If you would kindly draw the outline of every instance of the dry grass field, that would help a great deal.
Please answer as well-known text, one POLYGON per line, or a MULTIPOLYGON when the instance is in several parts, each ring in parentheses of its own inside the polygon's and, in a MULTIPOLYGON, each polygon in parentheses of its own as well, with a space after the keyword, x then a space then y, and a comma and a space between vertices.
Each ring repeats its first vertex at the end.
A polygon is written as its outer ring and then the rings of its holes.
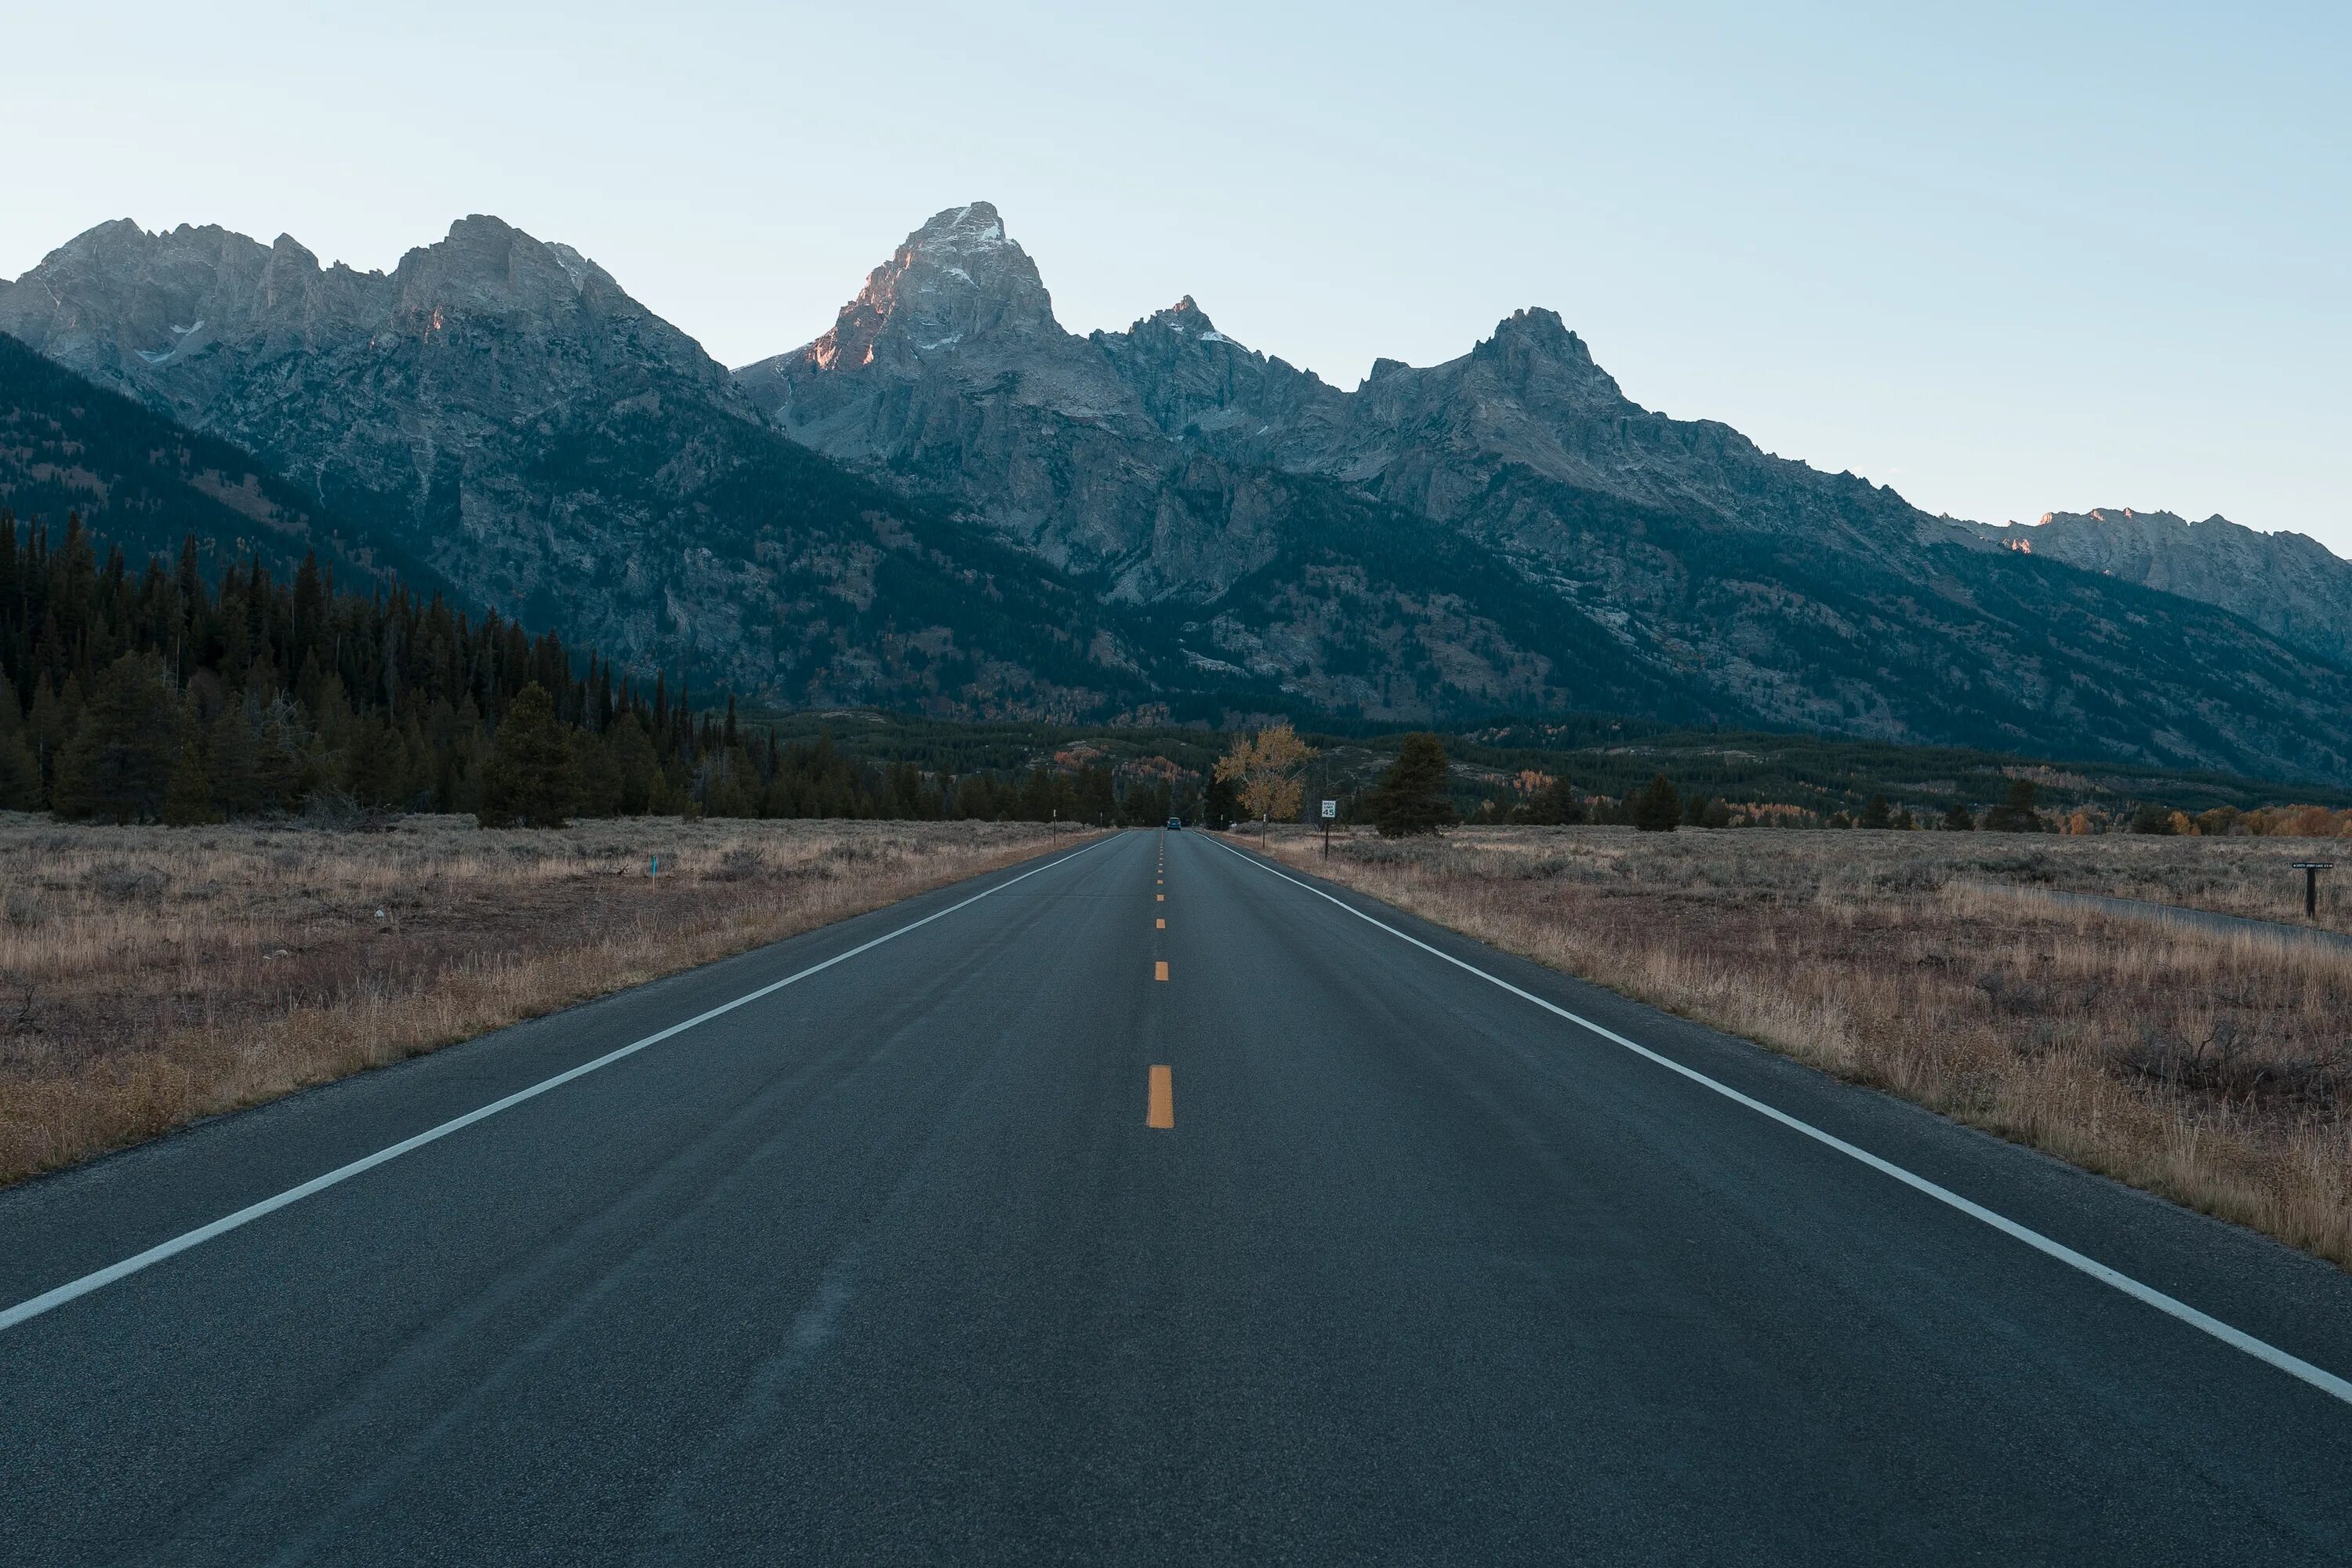
POLYGON ((467 817, 406 817, 380 834, 266 825, 194 828, 68 826, 39 817, 0 816, 0 1184, 151 1136, 184 1122, 387 1062, 806 930, 1073 841, 1081 832, 1024 824, 607 820, 552 832, 479 831, 467 817))
POLYGON ((2045 888, 2183 902, 2235 913, 2300 914, 2300 874, 2284 868, 2325 844, 2266 839, 1769 831, 1641 833, 1621 828, 1461 829, 1436 840, 1336 840, 1328 864, 1307 834, 1277 835, 1276 854, 1443 924, 2189 1205, 2352 1267, 2352 949, 2215 932, 2035 898, 2045 888))
POLYGON ((1933 841, 1912 851, 1927 861, 1989 882, 2116 896, 2352 933, 2352 845, 2344 840, 2244 837, 2179 838, 2122 835, 2094 837, 1932 834, 1909 837, 1933 841), (2304 921, 2305 877, 2292 864, 2302 860, 2339 861, 2343 868, 2321 875, 2315 920, 2304 921))

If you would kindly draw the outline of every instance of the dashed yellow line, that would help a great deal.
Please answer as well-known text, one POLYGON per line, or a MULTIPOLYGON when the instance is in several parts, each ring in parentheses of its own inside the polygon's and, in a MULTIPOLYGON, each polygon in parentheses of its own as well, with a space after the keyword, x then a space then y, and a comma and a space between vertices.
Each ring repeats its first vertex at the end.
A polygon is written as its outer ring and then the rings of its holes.
POLYGON ((1172 1130, 1174 1125, 1172 1098, 1172 1070, 1168 1065, 1152 1065, 1149 1071, 1147 1127, 1151 1129, 1172 1130))
POLYGON ((1169 965, 1168 962, 1164 960, 1155 962, 1155 980, 1164 982, 1170 980, 1169 965))
POLYGON ((1164 918, 1160 918, 1156 920, 1155 924, 1157 930, 1166 930, 1166 923, 1164 918))

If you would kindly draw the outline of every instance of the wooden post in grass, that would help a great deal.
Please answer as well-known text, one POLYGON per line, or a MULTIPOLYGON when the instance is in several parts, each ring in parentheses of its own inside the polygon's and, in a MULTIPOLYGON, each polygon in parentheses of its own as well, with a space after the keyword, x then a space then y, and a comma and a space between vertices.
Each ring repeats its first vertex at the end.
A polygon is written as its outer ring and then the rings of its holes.
POLYGON ((2333 862, 2295 862, 2293 868, 2303 869, 2306 875, 2306 887, 2305 908, 2306 918, 2315 920, 2316 909, 2316 882, 2318 874, 2323 870, 2333 868, 2333 862))

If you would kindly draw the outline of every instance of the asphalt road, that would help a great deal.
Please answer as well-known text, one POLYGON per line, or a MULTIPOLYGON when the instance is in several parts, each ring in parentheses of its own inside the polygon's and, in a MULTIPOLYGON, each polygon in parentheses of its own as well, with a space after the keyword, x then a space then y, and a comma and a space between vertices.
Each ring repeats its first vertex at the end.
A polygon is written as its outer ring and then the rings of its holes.
POLYGON ((2320 1370, 2352 1374, 2352 1282, 2334 1269, 1353 899, 1336 903, 1198 834, 1130 833, 0 1194, 0 1308, 25 1301, 825 961, 842 961, 0 1330, 0 1561, 6 1563, 1107 1562, 2279 1563, 2352 1562, 2352 1404, 1991 1224, 2022 1226, 2320 1370), (1492 984, 1491 974, 1712 1079, 1702 1082, 1492 984), (1759 1104, 1982 1207, 1973 1214, 1757 1108, 1759 1104))

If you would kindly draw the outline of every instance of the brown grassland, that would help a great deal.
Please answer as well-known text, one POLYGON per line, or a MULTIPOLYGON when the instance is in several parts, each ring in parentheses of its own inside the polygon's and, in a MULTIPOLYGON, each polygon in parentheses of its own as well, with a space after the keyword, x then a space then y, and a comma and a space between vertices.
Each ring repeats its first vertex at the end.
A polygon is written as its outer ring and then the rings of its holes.
POLYGON ((1083 831, 1029 824, 615 819, 554 831, 481 831, 465 817, 404 817, 382 833, 263 825, 195 828, 68 826, 39 817, 0 815, 0 1184, 143 1139, 194 1120, 405 1057, 791 935, 1076 840, 1083 831))
POLYGON ((2300 915, 2301 875, 2286 867, 2326 845, 2264 839, 1764 830, 1640 834, 1627 828, 1460 829, 1435 840, 1337 839, 1326 863, 1317 837, 1294 830, 1275 838, 1277 856, 1442 924, 2016 1141, 2352 1267, 2352 946, 2209 931, 2037 898, 2047 888, 2182 902, 2241 914, 2300 915))

